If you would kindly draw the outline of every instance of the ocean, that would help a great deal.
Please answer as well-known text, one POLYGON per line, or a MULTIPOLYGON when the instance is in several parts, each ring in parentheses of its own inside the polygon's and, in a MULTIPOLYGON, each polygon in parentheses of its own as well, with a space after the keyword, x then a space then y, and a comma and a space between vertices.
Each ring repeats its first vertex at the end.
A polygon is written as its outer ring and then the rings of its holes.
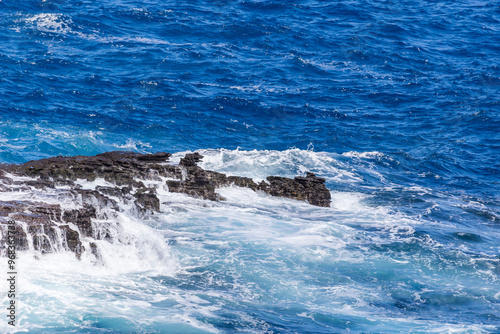
MULTIPOLYGON (((208 1, 104 0, 100 1, 4 0, 0 2, 0 163, 9 164, 56 156, 92 155, 116 150, 146 153, 171 152, 173 164, 188 152, 200 152, 204 169, 261 180, 270 175, 292 177, 311 172, 325 179, 332 196, 331 208, 322 208, 233 186, 217 190, 227 200, 217 203, 164 190, 161 194, 160 214, 145 217, 130 215, 123 204, 117 232, 122 244, 98 240, 104 262, 97 266, 84 253, 80 260, 63 250, 50 254, 19 252, 18 310, 16 327, 0 320, 1 333, 500 333, 500 4, 496 1, 430 1, 314 0, 298 1, 220 0, 208 1)), ((52 192, 0 192, 0 200, 59 200, 52 192)), ((5 315, 8 303, 6 279, 2 278, 0 296, 5 315)), ((7 259, 0 259, 1 277, 7 276, 7 259)))

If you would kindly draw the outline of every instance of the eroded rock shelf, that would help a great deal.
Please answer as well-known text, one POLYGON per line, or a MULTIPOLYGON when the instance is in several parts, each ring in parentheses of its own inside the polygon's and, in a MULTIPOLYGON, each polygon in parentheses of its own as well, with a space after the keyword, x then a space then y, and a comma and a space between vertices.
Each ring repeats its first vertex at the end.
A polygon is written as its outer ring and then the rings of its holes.
POLYGON ((119 224, 116 215, 121 209, 117 202, 133 203, 137 215, 150 215, 161 211, 161 205, 156 189, 149 181, 160 182, 168 187, 169 192, 184 193, 191 196, 214 201, 225 200, 216 192, 217 188, 234 185, 264 192, 270 195, 289 198, 304 201, 316 206, 325 207, 330 206, 330 193, 325 184, 325 180, 309 173, 305 176, 298 176, 293 179, 284 177, 270 176, 264 181, 257 183, 246 177, 230 176, 220 173, 203 169, 196 164, 204 157, 198 153, 186 154, 177 165, 169 164, 170 153, 144 154, 118 151, 105 153, 94 156, 57 157, 28 162, 23 164, 0 166, 0 191, 2 195, 0 202, 0 254, 5 257, 7 221, 13 219, 16 223, 16 247, 18 251, 29 250, 41 253, 65 251, 73 251, 78 259, 86 250, 98 258, 99 250, 94 240, 109 240, 113 242, 120 242, 114 232, 119 224), (91 189, 83 189, 81 182, 92 182, 103 179, 105 185, 98 185, 91 189), (29 195, 36 192, 40 193, 47 192, 46 198, 29 195))

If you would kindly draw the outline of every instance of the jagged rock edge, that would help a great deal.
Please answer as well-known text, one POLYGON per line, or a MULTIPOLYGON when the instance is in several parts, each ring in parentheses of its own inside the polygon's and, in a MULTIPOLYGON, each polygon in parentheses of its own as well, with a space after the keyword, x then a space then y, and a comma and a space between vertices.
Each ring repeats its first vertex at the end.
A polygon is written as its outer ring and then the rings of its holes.
POLYGON ((190 153, 181 158, 178 166, 167 164, 171 153, 161 152, 153 154, 143 154, 131 152, 115 151, 92 156, 58 157, 38 160, 16 165, 0 165, 0 192, 15 192, 13 185, 25 190, 44 189, 57 189, 57 187, 69 187, 68 194, 81 199, 81 207, 76 209, 63 209, 60 204, 51 204, 39 202, 0 201, 0 255, 5 257, 7 242, 7 222, 10 218, 16 222, 16 246, 18 251, 31 250, 42 254, 48 252, 71 251, 79 259, 87 246, 98 262, 100 254, 95 240, 113 240, 112 233, 103 226, 95 226, 95 219, 112 221, 113 217, 109 217, 99 209, 105 207, 118 211, 117 202, 111 197, 116 197, 134 203, 138 214, 143 215, 153 214, 160 211, 160 203, 154 188, 148 188, 141 180, 159 180, 164 177, 169 179, 166 183, 170 192, 177 192, 209 200, 217 201, 224 200, 215 190, 221 187, 232 185, 249 188, 255 191, 262 191, 270 195, 301 200, 316 206, 326 207, 330 206, 330 193, 325 184, 325 179, 316 177, 313 173, 307 173, 305 177, 299 175, 293 179, 275 176, 266 177, 267 182, 255 183, 250 177, 228 176, 222 173, 202 169, 196 164, 204 157, 198 153, 190 153), (98 178, 103 178, 115 187, 97 186, 95 190, 83 190, 76 181, 81 180, 94 181, 98 178), (16 181, 8 176, 27 177, 31 179, 23 181, 16 181))

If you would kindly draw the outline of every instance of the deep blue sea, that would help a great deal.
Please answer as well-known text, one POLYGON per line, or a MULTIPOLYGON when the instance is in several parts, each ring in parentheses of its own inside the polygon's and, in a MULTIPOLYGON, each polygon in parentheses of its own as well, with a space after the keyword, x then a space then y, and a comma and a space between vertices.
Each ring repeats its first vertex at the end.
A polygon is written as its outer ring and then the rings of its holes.
MULTIPOLYGON (((65 252, 48 255, 20 253, 19 320, 15 330, 0 320, 0 332, 48 333, 500 333, 500 3, 496 1, 375 1, 369 0, 243 1, 73 0, 0 1, 0 163, 19 163, 52 156, 91 155, 114 150, 174 153, 173 163, 187 152, 199 151, 204 157, 201 167, 260 180, 269 175, 293 177, 310 171, 326 179, 333 198, 330 209, 232 187, 219 190, 228 200, 218 203, 162 191, 161 214, 147 218, 133 217, 123 207, 121 245, 98 240, 105 262, 101 267, 65 252)), ((55 197, 50 194, 22 194, 27 198, 55 197)), ((5 286, 2 282, 2 307, 7 305, 5 286)), ((0 200, 13 199, 4 193, 0 200)))

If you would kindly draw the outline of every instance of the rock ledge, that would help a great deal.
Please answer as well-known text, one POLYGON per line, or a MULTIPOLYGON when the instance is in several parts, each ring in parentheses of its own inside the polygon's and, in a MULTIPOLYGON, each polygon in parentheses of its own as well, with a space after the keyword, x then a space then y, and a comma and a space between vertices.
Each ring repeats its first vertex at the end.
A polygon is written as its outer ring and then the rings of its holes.
POLYGON ((7 241, 7 221, 12 220, 16 221, 16 248, 20 251, 29 249, 41 253, 70 250, 79 258, 86 249, 97 257, 99 253, 95 240, 107 240, 118 243, 113 231, 118 223, 113 213, 119 211, 118 201, 133 203, 137 214, 142 215, 153 214, 160 211, 160 200, 154 187, 146 186, 147 181, 165 182, 170 192, 176 192, 214 201, 225 200, 214 190, 232 184, 272 195, 305 201, 315 206, 330 207, 330 193, 325 184, 325 179, 317 177, 312 173, 292 179, 283 177, 270 176, 264 181, 257 183, 250 178, 234 176, 202 169, 196 164, 204 157, 198 153, 186 154, 177 165, 167 164, 171 154, 163 152, 152 154, 145 154, 118 151, 105 153, 94 156, 56 157, 29 162, 17 165, 0 165, 0 192, 13 194, 12 198, 17 198, 16 194, 45 191, 55 195, 62 203, 12 200, 0 201, 0 255, 5 256, 7 241), (81 182, 92 181, 103 179, 107 185, 96 186, 93 190, 83 189, 81 182), (68 199, 73 205, 67 206, 68 199))

